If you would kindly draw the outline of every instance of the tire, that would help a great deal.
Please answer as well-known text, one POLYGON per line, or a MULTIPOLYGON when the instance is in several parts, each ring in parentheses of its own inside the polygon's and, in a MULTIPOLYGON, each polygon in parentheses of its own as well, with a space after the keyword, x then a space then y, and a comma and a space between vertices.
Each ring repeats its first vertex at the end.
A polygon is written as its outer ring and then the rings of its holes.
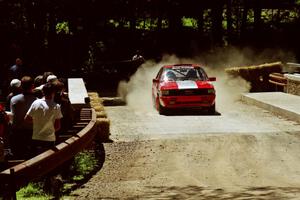
POLYGON ((216 110, 215 109, 215 104, 214 104, 208 108, 208 113, 211 114, 215 114, 216 110))
POLYGON ((165 115, 166 113, 166 108, 165 108, 159 104, 158 109, 159 114, 161 115, 165 115))
POLYGON ((156 102, 156 107, 158 111, 158 112, 160 115, 164 115, 166 112, 166 108, 165 108, 161 105, 159 101, 159 97, 157 95, 156 102))

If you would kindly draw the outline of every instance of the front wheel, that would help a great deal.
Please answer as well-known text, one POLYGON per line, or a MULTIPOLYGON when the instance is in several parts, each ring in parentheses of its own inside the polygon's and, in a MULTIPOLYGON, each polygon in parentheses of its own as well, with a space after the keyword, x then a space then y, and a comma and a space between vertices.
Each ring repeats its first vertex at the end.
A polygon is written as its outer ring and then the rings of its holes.
POLYGON ((166 108, 165 108, 161 105, 159 101, 159 97, 157 97, 156 100, 156 107, 158 111, 159 114, 162 115, 166 113, 166 108))
POLYGON ((158 109, 159 114, 162 115, 166 114, 167 111, 168 110, 159 104, 158 109))
POLYGON ((209 114, 215 114, 215 103, 211 106, 210 106, 208 110, 209 114))

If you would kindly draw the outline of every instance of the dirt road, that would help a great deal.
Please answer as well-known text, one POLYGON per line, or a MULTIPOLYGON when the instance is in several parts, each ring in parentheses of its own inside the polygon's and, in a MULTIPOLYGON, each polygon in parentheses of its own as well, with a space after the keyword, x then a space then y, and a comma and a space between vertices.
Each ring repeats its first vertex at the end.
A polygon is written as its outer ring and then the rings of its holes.
POLYGON ((266 111, 250 105, 246 105, 240 102, 236 102, 229 107, 223 106, 217 108, 221 115, 208 116, 204 115, 182 115, 160 116, 154 111, 140 112, 127 106, 107 107, 106 110, 112 122, 111 129, 113 143, 105 145, 106 160, 102 169, 87 183, 81 188, 71 193, 75 199, 300 199, 300 124, 274 115, 266 111))

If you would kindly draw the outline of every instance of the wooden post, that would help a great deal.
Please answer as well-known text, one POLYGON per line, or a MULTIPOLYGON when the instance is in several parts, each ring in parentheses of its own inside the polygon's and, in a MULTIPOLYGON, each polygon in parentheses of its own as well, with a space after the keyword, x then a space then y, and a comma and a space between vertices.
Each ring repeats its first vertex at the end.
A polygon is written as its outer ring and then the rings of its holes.
POLYGON ((14 200, 18 199, 16 197, 16 191, 15 176, 15 172, 13 168, 11 168, 10 171, 10 179, 9 194, 9 198, 13 200, 14 200))

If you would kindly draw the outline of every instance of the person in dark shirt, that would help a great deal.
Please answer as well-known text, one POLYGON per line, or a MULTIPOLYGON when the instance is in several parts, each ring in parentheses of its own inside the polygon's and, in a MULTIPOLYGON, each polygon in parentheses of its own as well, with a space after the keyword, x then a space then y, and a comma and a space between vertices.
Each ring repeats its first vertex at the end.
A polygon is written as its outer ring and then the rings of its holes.
POLYGON ((34 86, 32 78, 28 76, 24 76, 21 80, 21 85, 23 92, 20 94, 13 97, 10 102, 10 108, 13 116, 12 127, 12 132, 10 140, 11 148, 14 155, 14 158, 18 159, 22 159, 27 158, 30 154, 30 147, 33 128, 31 123, 26 122, 24 119, 25 116, 32 103, 36 100, 36 98, 33 93, 33 88, 34 86))
POLYGON ((10 92, 6 98, 6 108, 5 108, 8 112, 10 109, 10 101, 12 97, 17 95, 21 93, 22 91, 21 85, 21 81, 18 79, 13 79, 10 83, 9 92, 10 90, 10 92))
POLYGON ((9 77, 8 77, 10 80, 15 79, 20 79, 25 75, 25 71, 23 66, 23 62, 21 58, 16 58, 15 63, 15 64, 10 67, 9 70, 9 77))

